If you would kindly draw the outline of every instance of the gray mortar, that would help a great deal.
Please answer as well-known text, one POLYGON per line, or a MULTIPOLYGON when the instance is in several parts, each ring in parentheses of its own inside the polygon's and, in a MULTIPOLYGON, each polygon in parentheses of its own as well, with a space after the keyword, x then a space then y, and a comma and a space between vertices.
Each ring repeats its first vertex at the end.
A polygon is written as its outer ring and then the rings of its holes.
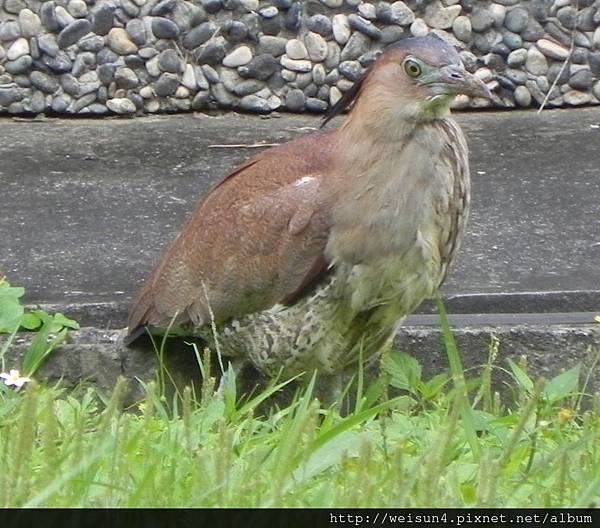
MULTIPOLYGON (((497 95, 494 105, 508 108, 539 106, 549 93, 547 105, 553 107, 598 104, 600 95, 600 1, 580 0, 575 8, 570 0, 451 0, 379 2, 348 0, 295 1, 291 0, 53 0, 6 0, 0 3, 0 113, 117 114, 122 115, 212 109, 232 109, 265 114, 276 110, 322 112, 335 103, 385 46, 407 36, 436 33, 459 48, 466 67, 490 85, 497 95)), ((459 96, 454 105, 459 108, 487 106, 487 101, 459 96)))
MULTIPOLYGON (((471 378, 487 361, 492 335, 499 340, 500 346, 495 365, 506 368, 508 358, 520 362, 525 358, 530 375, 534 378, 550 378, 579 363, 582 367, 582 377, 588 374, 600 347, 600 332, 595 324, 565 325, 532 324, 512 326, 472 326, 455 328, 454 333, 466 369, 475 369, 466 375, 471 378)), ((109 392, 120 375, 130 381, 127 403, 132 403, 143 397, 143 389, 138 380, 145 382, 156 379, 158 371, 157 357, 151 347, 127 349, 120 342, 122 331, 86 328, 69 333, 69 343, 58 348, 34 377, 52 383, 60 382, 63 386, 74 387, 82 383, 92 385, 109 392)), ((406 352, 417 358, 423 366, 425 379, 448 370, 448 363, 439 328, 419 326, 403 326, 395 340, 395 349, 406 352)), ((178 388, 190 383, 198 388, 201 379, 193 349, 181 341, 170 341, 166 348, 165 363, 178 388)), ((6 359, 6 368, 18 368, 31 337, 27 334, 19 334, 10 348, 6 359)), ((255 372, 246 370, 241 381, 242 391, 251 391, 256 384, 264 381, 255 372)), ((585 392, 589 395, 600 392, 600 369, 596 368, 592 373, 585 392)), ((497 368, 492 372, 495 387, 506 394, 507 375, 497 368)), ((373 364, 368 371, 369 378, 377 373, 377 365, 373 364)), ((0 336, 0 347, 7 337, 0 336)))

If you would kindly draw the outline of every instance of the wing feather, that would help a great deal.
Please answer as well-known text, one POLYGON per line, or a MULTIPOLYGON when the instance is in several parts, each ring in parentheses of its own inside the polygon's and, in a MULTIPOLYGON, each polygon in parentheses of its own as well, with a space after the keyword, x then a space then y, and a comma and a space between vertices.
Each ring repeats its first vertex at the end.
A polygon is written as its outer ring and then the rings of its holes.
POLYGON ((323 201, 322 187, 331 169, 330 152, 333 133, 329 131, 316 133, 265 151, 232 172, 202 200, 173 243, 164 255, 132 306, 129 321, 129 331, 133 334, 137 328, 147 325, 164 327, 176 316, 175 323, 191 322, 195 325, 205 325, 213 315, 217 323, 246 314, 266 309, 278 303, 293 303, 327 271, 324 249, 329 235, 329 209, 323 201))

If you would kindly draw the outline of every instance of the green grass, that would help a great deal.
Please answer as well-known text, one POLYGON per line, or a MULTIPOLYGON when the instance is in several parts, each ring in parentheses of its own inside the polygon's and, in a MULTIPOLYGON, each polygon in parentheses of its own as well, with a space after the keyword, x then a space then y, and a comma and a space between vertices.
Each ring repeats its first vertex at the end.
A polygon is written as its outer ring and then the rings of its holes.
MULTIPOLYGON (((315 398, 315 379, 306 379, 290 405, 277 408, 272 397, 287 384, 274 382, 256 395, 239 395, 231 371, 221 389, 216 391, 208 354, 198 355, 198 376, 204 380, 200 395, 188 387, 167 398, 171 377, 163 368, 155 381, 144 385, 146 398, 129 409, 123 409, 128 382, 121 379, 110 395, 83 387, 71 392, 42 383, 28 382, 20 391, 0 381, 0 507, 526 507, 584 507, 600 505, 600 398, 585 394, 587 381, 577 364, 549 381, 530 379, 525 360, 518 363, 501 361, 498 342, 492 339, 486 363, 476 370, 465 371, 442 304, 438 303, 450 371, 425 380, 419 362, 408 354, 390 351, 384 356, 378 380, 367 383, 362 367, 339 401, 326 407, 315 398), (505 392, 502 401, 491 380, 505 379, 505 392)), ((0 348, 0 370, 7 370, 5 360, 16 330, 31 327, 37 331, 20 372, 32 375, 75 322, 62 316, 22 310, 19 299, 23 291, 0 281, 0 330, 10 335, 0 348)), ((159 358, 168 353, 163 342, 156 344, 159 358)))
POLYGON ((146 398, 132 409, 121 409, 127 383, 122 380, 108 397, 89 389, 72 392, 33 383, 18 392, 2 385, 0 394, 0 507, 387 507, 582 507, 600 504, 600 404, 591 397, 582 411, 578 366, 545 383, 531 381, 524 364, 512 364, 505 374, 509 375, 515 403, 504 406, 490 384, 491 373, 501 368, 495 365, 497 343, 492 345, 487 365, 472 377, 465 373, 442 310, 451 373, 425 380, 417 360, 405 354, 388 353, 380 379, 371 385, 360 379, 349 390, 356 400, 349 415, 340 413, 337 404, 325 409, 312 395, 314 380, 308 383, 289 406, 281 409, 264 405, 282 386, 274 384, 250 398, 239 397, 232 382, 219 394, 215 393, 213 379, 207 379, 201 394, 196 395, 188 388, 167 402, 155 382, 145 386, 146 398), (391 385, 405 392, 395 399, 387 396, 391 385))

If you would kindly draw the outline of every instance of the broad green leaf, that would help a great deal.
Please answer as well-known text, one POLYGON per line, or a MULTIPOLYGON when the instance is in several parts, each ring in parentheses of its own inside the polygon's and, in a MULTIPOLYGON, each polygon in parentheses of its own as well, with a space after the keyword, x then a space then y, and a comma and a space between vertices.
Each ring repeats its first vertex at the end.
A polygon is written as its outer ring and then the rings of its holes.
POLYGON ((23 316, 21 320, 21 326, 28 330, 34 330, 40 327, 42 323, 42 320, 36 314, 31 312, 26 312, 23 316))
POLYGON ((578 388, 581 365, 576 365, 576 366, 556 376, 547 383, 543 392, 544 398, 551 402, 555 402, 568 396, 577 391, 578 388))
POLYGON ((80 328, 80 326, 78 322, 70 318, 59 312, 59 313, 54 314, 53 319, 54 323, 63 327, 76 330, 80 328))
POLYGON ((385 370, 390 376, 390 385, 403 390, 406 390, 413 393, 417 393, 417 384, 420 382, 422 373, 421 367, 418 361, 408 354, 402 352, 392 353, 386 355, 383 360, 383 366, 385 370))
POLYGON ((17 329, 19 325, 25 309, 21 305, 19 298, 23 296, 24 292, 23 288, 10 286, 7 282, 0 283, 0 333, 11 333, 17 329))
POLYGON ((23 307, 17 303, 9 302, 10 301, 4 302, 0 300, 0 333, 11 333, 20 326, 24 311, 23 307))

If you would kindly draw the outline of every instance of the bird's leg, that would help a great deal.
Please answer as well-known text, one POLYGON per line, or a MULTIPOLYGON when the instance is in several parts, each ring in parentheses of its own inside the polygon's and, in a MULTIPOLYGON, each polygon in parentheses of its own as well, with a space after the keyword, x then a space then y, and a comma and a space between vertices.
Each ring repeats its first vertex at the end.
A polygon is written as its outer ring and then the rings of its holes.
POLYGON ((337 404, 342 412, 347 403, 347 398, 344 398, 346 388, 353 374, 349 369, 335 374, 321 374, 317 376, 314 395, 321 403, 322 407, 330 407, 337 404))

